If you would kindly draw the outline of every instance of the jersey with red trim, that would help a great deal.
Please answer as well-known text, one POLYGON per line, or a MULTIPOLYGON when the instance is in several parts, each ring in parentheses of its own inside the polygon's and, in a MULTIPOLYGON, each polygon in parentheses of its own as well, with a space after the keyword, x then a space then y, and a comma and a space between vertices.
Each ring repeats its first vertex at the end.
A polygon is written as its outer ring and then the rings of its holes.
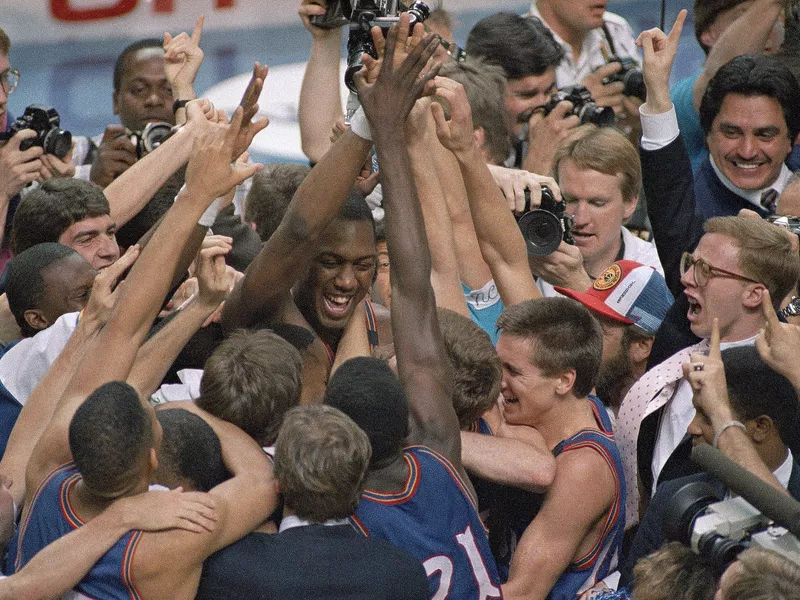
POLYGON ((413 555, 423 563, 429 581, 432 600, 480 600, 502 597, 497 569, 489 547, 486 530, 479 517, 475 506, 458 472, 444 456, 424 446, 411 446, 404 449, 404 459, 410 472, 404 490, 388 494, 365 489, 356 512, 350 521, 365 534, 382 538, 413 555))
MULTIPOLYGON (((31 501, 31 508, 20 527, 15 567, 18 572, 39 551, 52 542, 66 535, 84 524, 74 512, 69 499, 70 491, 82 478, 73 462, 57 467, 40 485, 31 501)), ((140 596, 132 582, 130 568, 142 531, 134 530, 124 535, 94 566, 75 589, 88 597, 106 600, 139 600, 140 596)))
POLYGON ((571 563, 555 584, 548 597, 552 600, 574 600, 585 591, 593 586, 616 569, 621 551, 625 520, 625 483, 620 455, 615 443, 612 427, 606 410, 600 401, 595 396, 589 396, 593 412, 598 425, 598 429, 584 429, 558 444, 552 451, 556 457, 565 452, 581 449, 590 449, 598 453, 605 461, 613 476, 615 482, 614 499, 604 518, 602 533, 596 544, 586 555, 571 563))

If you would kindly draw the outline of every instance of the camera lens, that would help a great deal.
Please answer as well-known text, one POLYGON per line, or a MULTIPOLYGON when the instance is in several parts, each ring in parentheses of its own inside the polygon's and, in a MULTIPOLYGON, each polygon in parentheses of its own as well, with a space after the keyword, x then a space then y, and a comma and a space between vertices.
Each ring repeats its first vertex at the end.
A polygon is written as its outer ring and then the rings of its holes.
POLYGON ((524 214, 518 221, 518 225, 526 241, 528 254, 532 256, 546 256, 552 254, 558 247, 562 240, 563 231, 561 222, 557 216, 545 210, 537 209, 524 214))

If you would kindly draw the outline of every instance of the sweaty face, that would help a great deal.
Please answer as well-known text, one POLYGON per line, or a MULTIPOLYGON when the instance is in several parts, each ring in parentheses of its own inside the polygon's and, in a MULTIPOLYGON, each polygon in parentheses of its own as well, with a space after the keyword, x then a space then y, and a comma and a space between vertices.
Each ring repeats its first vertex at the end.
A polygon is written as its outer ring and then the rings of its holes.
MULTIPOLYGON (((707 284, 701 288, 695 281, 695 267, 691 267, 682 277, 681 282, 690 305, 687 315, 693 333, 699 337, 706 338, 710 336, 714 317, 718 317, 721 341, 734 341, 749 337, 741 331, 741 317, 746 313, 741 299, 746 288, 755 284, 729 277, 719 276, 712 273, 707 284)), ((702 259, 714 267, 720 268, 733 273, 742 274, 739 262, 739 249, 735 240, 725 235, 714 233, 707 233, 701 239, 693 255, 697 259, 702 259)))
POLYGON ((562 194, 566 202, 566 212, 575 216, 572 232, 576 245, 581 251, 589 276, 596 277, 615 260, 621 244, 621 227, 624 221, 632 215, 636 207, 636 200, 624 201, 621 190, 622 174, 609 175, 589 169, 579 169, 572 159, 566 159, 559 162, 557 175, 562 194))
POLYGON ((38 308, 47 322, 51 324, 63 314, 80 311, 85 307, 90 295, 93 282, 97 272, 86 260, 78 254, 73 254, 47 267, 42 273, 45 285, 45 294, 38 308))
POLYGON ((791 143, 786 122, 779 102, 773 98, 765 96, 749 96, 734 93, 726 95, 719 112, 713 122, 711 131, 707 137, 709 151, 719 169, 736 186, 745 190, 758 190, 770 186, 779 176, 784 161, 791 151, 791 143))
POLYGON ((326 230, 318 253, 298 291, 297 302, 305 317, 315 330, 322 329, 340 330, 344 328, 357 305, 368 293, 375 273, 376 253, 375 241, 372 224, 366 220, 354 221, 336 219, 326 230))
POLYGON ((114 114, 119 115, 120 123, 132 131, 141 131, 149 122, 163 122, 174 123, 172 91, 164 71, 163 51, 158 48, 146 48, 129 55, 126 59, 119 90, 113 94, 114 114))
POLYGON ((496 348, 502 363, 503 369, 501 392, 503 398, 504 414, 506 421, 511 424, 522 424, 535 426, 552 407, 554 403, 555 389, 559 382, 559 377, 546 377, 540 369, 531 362, 535 342, 527 338, 501 333, 496 348))
POLYGON ((62 233, 58 240, 59 243, 72 247, 96 270, 100 270, 114 263, 119 257, 120 253, 116 238, 116 224, 111 220, 110 215, 94 216, 75 223, 62 233))
POLYGON ((520 78, 507 80, 506 85, 505 107, 509 120, 513 127, 513 134, 518 135, 522 130, 523 124, 518 122, 520 116, 527 111, 544 106, 550 99, 551 94, 556 90, 555 79, 555 67, 551 67, 540 75, 530 75, 520 78))
MULTIPOLYGON (((603 25, 603 14, 605 13, 607 4, 606 0, 540 0, 539 7, 542 14, 546 19, 550 13, 560 27, 576 32, 585 32, 603 25), (542 5, 547 5, 548 9, 542 5)), ((551 26, 556 24, 548 22, 551 26)))

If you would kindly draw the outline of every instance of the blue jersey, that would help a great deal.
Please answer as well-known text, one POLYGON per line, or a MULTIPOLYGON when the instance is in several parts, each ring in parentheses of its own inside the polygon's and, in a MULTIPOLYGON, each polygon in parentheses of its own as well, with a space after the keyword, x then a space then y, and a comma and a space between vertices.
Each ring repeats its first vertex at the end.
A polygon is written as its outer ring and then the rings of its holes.
MULTIPOLYGON (((41 549, 84 524, 75 513, 69 501, 70 490, 82 479, 74 463, 68 463, 56 469, 41 483, 32 500, 30 509, 20 528, 15 566, 18 571, 41 549)), ((131 531, 121 538, 94 566, 75 589, 87 596, 107 600, 139 600, 140 596, 132 582, 130 569, 135 551, 142 531, 131 531)))
POLYGON ((496 565, 490 551, 486 533, 470 495, 455 468, 445 457, 424 446, 412 446, 405 449, 404 458, 410 473, 404 489, 395 493, 380 493, 366 489, 351 522, 365 534, 382 538, 413 555, 422 562, 429 580, 431 599, 478 600, 502 597, 496 565))
POLYGON ((602 533, 594 547, 585 555, 571 563, 555 584, 549 596, 550 600, 573 600, 615 570, 620 556, 625 520, 625 484, 620 456, 616 446, 610 420, 602 403, 595 396, 589 396, 593 412, 598 425, 598 429, 584 429, 558 444, 553 451, 555 456, 574 450, 587 448, 601 454, 613 475, 615 483, 614 499, 604 518, 602 533))

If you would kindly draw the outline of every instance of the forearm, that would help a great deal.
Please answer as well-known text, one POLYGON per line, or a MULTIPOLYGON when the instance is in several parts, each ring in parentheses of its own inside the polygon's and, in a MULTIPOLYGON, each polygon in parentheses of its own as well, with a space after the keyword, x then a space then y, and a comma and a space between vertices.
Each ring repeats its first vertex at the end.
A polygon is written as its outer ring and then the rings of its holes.
POLYGON ((552 455, 546 451, 517 440, 461 431, 461 449, 462 463, 466 469, 484 479, 537 493, 543 493, 552 482, 555 475, 555 461, 552 455))
POLYGON ((470 151, 460 152, 456 155, 464 182, 471 213, 483 259, 489 267, 504 303, 509 306, 539 296, 528 265, 526 244, 500 189, 477 149, 473 147, 470 151))
POLYGON ((136 389, 140 397, 146 399, 159 387, 164 377, 172 364, 185 345, 200 328, 206 320, 218 307, 203 303, 199 298, 194 298, 186 307, 179 311, 177 315, 139 349, 132 369, 127 381, 136 389))
POLYGON ((336 118, 342 116, 342 110, 340 92, 341 29, 326 38, 313 38, 311 54, 304 75, 300 93, 298 116, 300 127, 302 149, 311 162, 318 163, 331 146, 330 138, 332 125, 336 118))
POLYGON ((112 220, 120 227, 136 215, 152 198, 163 184, 189 159, 193 143, 190 131, 184 126, 159 147, 136 162, 104 189, 110 208, 112 220))
POLYGON ((755 0, 743 15, 738 17, 717 39, 708 55, 702 72, 696 81, 693 88, 693 98, 694 106, 698 111, 707 86, 709 82, 720 68, 735 57, 747 54, 757 54, 763 51, 772 30, 783 11, 784 0, 755 0))
POLYGON ((469 315, 461 285, 452 224, 449 217, 443 190, 436 171, 435 165, 430 159, 430 151, 434 144, 440 145, 435 135, 425 136, 422 140, 409 142, 409 152, 414 179, 417 188, 431 256, 431 283, 435 294, 437 307, 447 308, 465 316, 469 315))

